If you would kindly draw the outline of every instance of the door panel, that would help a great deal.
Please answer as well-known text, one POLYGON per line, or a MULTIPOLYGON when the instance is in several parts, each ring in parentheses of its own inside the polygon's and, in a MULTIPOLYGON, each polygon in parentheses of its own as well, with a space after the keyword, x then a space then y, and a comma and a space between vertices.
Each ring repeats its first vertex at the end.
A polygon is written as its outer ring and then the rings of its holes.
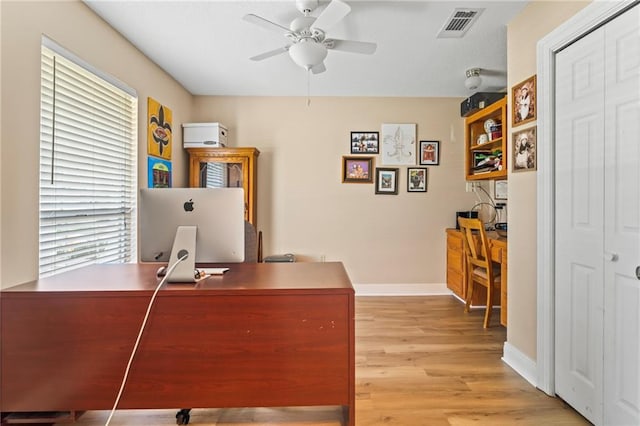
POLYGON ((606 82, 605 118, 606 122, 605 181, 605 253, 610 254, 604 264, 605 283, 604 350, 604 423, 614 425, 640 425, 640 281, 636 276, 636 268, 640 263, 640 5, 635 7, 605 26, 606 82))
POLYGON ((603 283, 603 252, 604 146, 604 36, 603 31, 595 31, 556 55, 556 133, 555 137, 556 209, 555 307, 556 325, 556 392, 585 417, 595 423, 602 423, 603 283))

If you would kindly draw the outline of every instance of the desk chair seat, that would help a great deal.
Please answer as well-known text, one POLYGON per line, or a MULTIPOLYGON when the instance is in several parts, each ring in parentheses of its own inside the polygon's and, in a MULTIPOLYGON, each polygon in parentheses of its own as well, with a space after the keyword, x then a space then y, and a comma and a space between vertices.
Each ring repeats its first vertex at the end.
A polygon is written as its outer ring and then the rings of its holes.
POLYGON ((464 247, 467 268, 467 294, 465 306, 465 312, 469 312, 470 306, 472 300, 475 284, 479 284, 486 288, 487 292, 486 308, 483 327, 487 328, 490 322, 493 304, 493 293, 495 288, 500 288, 501 284, 500 268, 492 260, 487 237, 482 222, 478 219, 472 219, 459 217, 458 222, 463 235, 464 247))

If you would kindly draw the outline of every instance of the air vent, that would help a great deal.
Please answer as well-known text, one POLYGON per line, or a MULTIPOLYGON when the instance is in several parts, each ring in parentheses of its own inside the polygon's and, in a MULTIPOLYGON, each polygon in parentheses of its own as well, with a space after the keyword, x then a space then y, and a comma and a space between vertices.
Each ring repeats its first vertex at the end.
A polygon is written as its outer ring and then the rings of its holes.
POLYGON ((439 38, 462 38, 471 26, 477 19, 484 9, 455 9, 451 16, 447 20, 437 36, 439 38))

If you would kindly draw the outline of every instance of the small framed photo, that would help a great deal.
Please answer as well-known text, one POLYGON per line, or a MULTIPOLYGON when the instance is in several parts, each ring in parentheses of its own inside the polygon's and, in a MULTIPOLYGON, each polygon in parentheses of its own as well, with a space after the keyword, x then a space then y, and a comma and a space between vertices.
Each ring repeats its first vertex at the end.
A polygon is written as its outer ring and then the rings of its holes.
POLYGON ((342 156, 342 183, 373 183, 373 164, 374 160, 373 157, 360 157, 342 156))
POLYGON ((351 132, 351 140, 350 144, 351 148, 351 154, 379 154, 379 132, 351 132))
POLYGON ((511 101, 512 109, 512 127, 518 126, 536 119, 536 102, 537 98, 536 93, 536 77, 535 75, 512 87, 512 97, 511 101))
POLYGON ((407 192, 427 192, 427 168, 415 167, 408 167, 407 170, 407 192))
POLYGON ((387 194, 394 195, 398 194, 398 168, 376 168, 376 173, 375 194, 387 194))
POLYGON ((506 180, 495 180, 494 193, 494 198, 497 200, 507 200, 508 198, 508 181, 506 180))
POLYGON ((512 161, 513 167, 512 172, 528 171, 533 171, 537 169, 536 152, 537 148, 536 133, 536 126, 520 131, 512 133, 512 150, 513 156, 512 161))
POLYGON ((420 141, 419 146, 419 165, 439 165, 439 141, 420 141))

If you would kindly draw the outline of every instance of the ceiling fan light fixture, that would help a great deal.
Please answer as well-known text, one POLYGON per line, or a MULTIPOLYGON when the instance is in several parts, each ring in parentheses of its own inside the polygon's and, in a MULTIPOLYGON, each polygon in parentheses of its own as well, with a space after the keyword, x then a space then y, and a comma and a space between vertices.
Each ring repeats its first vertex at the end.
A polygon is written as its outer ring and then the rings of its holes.
POLYGON ((466 70, 466 76, 465 85, 467 89, 472 90, 476 89, 481 86, 482 81, 480 77, 480 68, 474 68, 466 70))
POLYGON ((300 42, 291 46, 288 51, 291 58, 295 63, 307 70, 309 70, 315 66, 321 64, 327 56, 327 48, 321 43, 316 42, 313 40, 301 40, 300 42))

